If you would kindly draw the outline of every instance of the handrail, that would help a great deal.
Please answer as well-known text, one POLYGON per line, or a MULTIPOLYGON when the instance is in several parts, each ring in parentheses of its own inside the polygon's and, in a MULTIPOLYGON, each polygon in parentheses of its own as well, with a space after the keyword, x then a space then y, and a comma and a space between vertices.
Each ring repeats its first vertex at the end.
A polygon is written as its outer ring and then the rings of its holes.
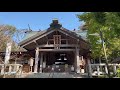
MULTIPOLYGON (((16 65, 23 66, 20 64, 6 64, 6 66, 18 66, 16 65)), ((0 64, 0 66, 4 66, 4 64, 0 64)))
POLYGON ((12 72, 14 72, 16 78, 17 75, 21 75, 22 74, 22 67, 24 66, 20 64, 0 64, 1 67, 0 73, 1 75, 4 75, 4 78, 5 78, 5 75, 8 75, 8 74, 12 75, 13 73, 12 72), (8 71, 7 72, 5 70, 8 65, 8 71), (12 70, 13 69, 13 70, 12 70), (21 71, 20 70, 21 70, 21 71), (20 72, 20 73, 19 73, 20 72))
MULTIPOLYGON (((97 75, 95 76, 100 76, 100 72, 102 70, 102 73, 103 72, 105 72, 106 75, 108 72, 107 65, 105 63, 102 63, 98 64, 89 64, 90 67, 88 68, 91 69, 90 73, 93 77, 94 75, 93 74, 93 70, 91 70, 95 67, 96 67, 95 71, 97 68, 97 75), (101 67, 105 67, 105 69, 104 70, 106 71, 103 71, 102 68, 100 71, 100 68, 101 67)), ((120 66, 120 64, 110 64, 112 63, 108 64, 108 65, 113 67, 112 73, 115 75, 116 73, 116 71, 118 67, 116 66, 120 66)))
MULTIPOLYGON (((105 65, 107 65, 104 63, 100 63, 102 64, 89 64, 94 66, 97 65, 95 66, 99 65, 97 66, 102 65, 100 66, 105 65)), ((120 65, 120 64, 107 64, 109 65, 120 65)))

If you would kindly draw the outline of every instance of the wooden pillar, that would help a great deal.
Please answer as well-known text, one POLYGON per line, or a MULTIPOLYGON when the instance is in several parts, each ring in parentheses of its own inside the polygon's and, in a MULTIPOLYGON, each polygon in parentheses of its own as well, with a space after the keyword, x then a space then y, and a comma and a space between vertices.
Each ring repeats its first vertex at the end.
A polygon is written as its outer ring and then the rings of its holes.
POLYGON ((83 56, 81 56, 81 59, 82 63, 81 61, 83 68, 81 68, 81 73, 84 73, 85 71, 85 62, 83 58, 83 56))
POLYGON ((88 69, 88 75, 91 79, 92 77, 92 70, 90 60, 91 59, 87 59, 88 69))
POLYGON ((39 54, 39 49, 40 48, 36 47, 35 60, 35 62, 34 73, 37 73, 38 67, 39 54))
POLYGON ((85 63, 84 70, 85 74, 87 70, 87 61, 86 63, 87 60, 85 58, 85 63))
POLYGON ((40 58, 40 73, 42 73, 43 63, 43 53, 41 51, 40 58))
POLYGON ((80 63, 79 54, 79 50, 80 49, 76 48, 76 72, 79 73, 80 73, 80 63))
POLYGON ((32 57, 30 59, 30 71, 32 72, 33 63, 34 61, 32 57))
POLYGON ((74 53, 74 62, 70 67, 70 71, 72 71, 71 68, 74 67, 74 71, 76 72, 76 65, 77 67, 76 62, 76 50, 74 53))
POLYGON ((46 68, 46 54, 44 54, 44 57, 43 68, 46 68))

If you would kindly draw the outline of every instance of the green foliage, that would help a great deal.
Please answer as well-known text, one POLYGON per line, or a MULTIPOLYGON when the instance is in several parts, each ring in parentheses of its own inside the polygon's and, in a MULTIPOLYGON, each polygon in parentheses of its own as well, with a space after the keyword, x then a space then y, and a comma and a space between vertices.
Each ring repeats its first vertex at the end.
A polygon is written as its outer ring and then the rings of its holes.
POLYGON ((118 68, 117 71, 117 77, 120 77, 120 68, 118 68))
POLYGON ((89 41, 91 45, 92 55, 93 58, 95 58, 99 57, 104 56, 103 50, 102 47, 100 40, 100 37, 98 36, 93 36, 89 34, 97 33, 99 34, 101 29, 102 33, 103 31, 103 35, 105 42, 107 53, 107 57, 108 55, 109 60, 111 60, 119 56, 120 56, 120 12, 86 12, 88 13, 84 13, 80 15, 77 15, 77 16, 79 19, 79 21, 84 21, 87 26, 87 30, 88 30, 87 34, 87 38, 89 41))

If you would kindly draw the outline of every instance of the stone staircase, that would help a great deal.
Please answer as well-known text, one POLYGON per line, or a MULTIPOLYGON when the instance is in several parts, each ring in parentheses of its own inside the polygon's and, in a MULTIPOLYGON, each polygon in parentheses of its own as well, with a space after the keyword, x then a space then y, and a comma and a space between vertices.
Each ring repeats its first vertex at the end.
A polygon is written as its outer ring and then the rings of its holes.
POLYGON ((35 74, 30 74, 25 77, 26 78, 87 78, 87 75, 77 74, 73 73, 75 74, 63 73, 35 73, 37 74, 33 73, 35 74))

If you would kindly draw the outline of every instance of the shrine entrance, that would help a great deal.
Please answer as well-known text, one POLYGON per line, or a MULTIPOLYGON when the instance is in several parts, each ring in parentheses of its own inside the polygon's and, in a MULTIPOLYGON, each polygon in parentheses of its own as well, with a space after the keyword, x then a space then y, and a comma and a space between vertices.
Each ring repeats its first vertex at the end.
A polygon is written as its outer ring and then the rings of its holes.
MULTIPOLYGON (((75 57, 74 52, 63 52, 65 53, 61 52, 44 52, 43 55, 43 60, 42 64, 43 62, 42 67, 42 72, 53 72, 51 71, 58 72, 69 72, 72 65, 73 67, 74 65, 75 58, 73 57, 75 57)), ((38 63, 39 63, 38 67, 39 66, 38 68, 39 72, 40 72, 40 60, 38 63)))

